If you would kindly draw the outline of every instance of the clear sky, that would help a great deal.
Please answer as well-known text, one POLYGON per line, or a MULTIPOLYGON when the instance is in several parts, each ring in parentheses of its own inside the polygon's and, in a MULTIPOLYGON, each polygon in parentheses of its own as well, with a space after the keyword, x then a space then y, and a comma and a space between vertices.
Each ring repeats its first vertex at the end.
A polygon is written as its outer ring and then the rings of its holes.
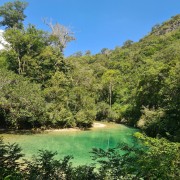
MULTIPOLYGON (((54 23, 58 22, 63 25, 71 27, 72 31, 75 33, 76 41, 69 44, 65 51, 65 55, 67 56, 79 51, 85 52, 86 50, 90 50, 93 54, 99 52, 103 48, 107 48, 112 49, 123 44, 123 42, 130 39, 134 41, 138 41, 140 39, 149 32, 151 31, 152 26, 158 23, 162 23, 164 21, 177 14, 180 14, 180 0, 26 0, 29 4, 28 8, 26 9, 25 14, 27 15, 26 24, 30 23, 35 25, 39 28, 46 30, 48 30, 46 26, 43 23, 42 18, 51 18, 54 23)), ((10 0, 0 0, 0 5, 4 4, 10 0)))

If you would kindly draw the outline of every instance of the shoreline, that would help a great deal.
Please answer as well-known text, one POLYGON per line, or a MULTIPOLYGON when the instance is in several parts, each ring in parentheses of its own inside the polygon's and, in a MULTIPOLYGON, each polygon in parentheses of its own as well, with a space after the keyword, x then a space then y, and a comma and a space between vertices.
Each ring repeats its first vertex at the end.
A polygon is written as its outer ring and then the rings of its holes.
MULTIPOLYGON (((70 132, 83 131, 82 129, 78 128, 66 128, 62 129, 51 129, 43 130, 46 132, 70 132)), ((97 128, 103 128, 107 126, 107 125, 102 123, 96 122, 94 122, 91 128, 86 129, 89 130, 91 130, 97 128)))
MULTIPOLYGON (((69 128, 57 129, 49 129, 41 130, 43 129, 27 130, 14 130, 0 129, 0 135, 4 133, 13 134, 34 134, 50 132, 74 132, 83 131, 83 129, 81 129, 77 127, 73 128, 69 128)), ((101 128, 103 128, 107 126, 106 124, 99 122, 95 122, 93 123, 91 128, 85 129, 84 130, 91 130, 101 128)))
POLYGON ((107 126, 106 124, 97 122, 94 122, 92 126, 92 128, 103 128, 107 126))

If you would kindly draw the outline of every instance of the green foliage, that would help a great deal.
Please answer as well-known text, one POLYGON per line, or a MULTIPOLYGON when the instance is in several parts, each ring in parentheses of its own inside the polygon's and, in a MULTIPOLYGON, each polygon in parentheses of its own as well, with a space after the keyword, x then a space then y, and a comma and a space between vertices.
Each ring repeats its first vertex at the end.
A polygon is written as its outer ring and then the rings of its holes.
POLYGON ((140 40, 140 42, 131 44, 131 46, 120 48, 116 48, 109 57, 111 61, 108 68, 119 71, 116 88, 115 88, 113 93, 115 96, 112 104, 112 108, 123 122, 136 126, 138 121, 138 126, 144 130, 149 135, 154 137, 158 135, 166 137, 172 140, 179 141, 179 128, 180 130, 179 121, 179 79, 179 60, 180 56, 179 51, 180 44, 179 43, 179 14, 169 21, 158 27, 151 34, 140 40), (156 34, 157 30, 159 31, 163 30, 165 33, 156 34))
POLYGON ((77 122, 78 127, 84 128, 82 127, 86 127, 85 128, 91 127, 92 124, 95 117, 95 113, 94 115, 93 111, 87 110, 88 111, 83 110, 82 111, 78 111, 75 117, 77 122))
POLYGON ((11 127, 19 129, 24 128, 30 128, 41 125, 45 119, 45 102, 43 97, 42 96, 41 91, 39 85, 32 83, 31 83, 26 79, 22 77, 18 76, 13 73, 6 70, 1 70, 0 73, 0 111, 1 121, 0 123, 1 127, 11 127))
POLYGON ((146 131, 147 134, 153 136, 159 134, 166 136, 166 128, 163 119, 164 119, 166 115, 163 109, 149 109, 145 107, 144 108, 142 111, 142 113, 143 113, 141 117, 137 123, 138 127, 139 127, 145 131, 146 131))
MULTIPOLYGON (((0 59, 0 69, 7 69, 19 74, 10 80, 17 83, 9 83, 3 88, 0 105, 1 126, 6 125, 6 127, 13 126, 17 128, 24 127, 38 127, 42 126, 49 127, 76 127, 87 128, 91 126, 94 120, 105 120, 126 123, 133 126, 137 126, 142 129, 149 135, 153 137, 162 136, 178 142, 180 138, 180 103, 179 98, 180 86, 180 56, 179 52, 180 48, 180 18, 179 14, 161 25, 154 27, 151 33, 136 43, 130 40, 126 41, 122 47, 118 47, 114 50, 103 48, 99 54, 91 55, 88 50, 84 56, 82 52, 64 59, 62 52, 68 42, 75 39, 72 32, 67 28, 59 24, 46 23, 51 28, 52 34, 38 29, 32 25, 20 28, 15 26, 21 24, 25 17, 23 12, 27 4, 16 0, 15 2, 6 4, 0 8, 0 12, 7 6, 10 12, 12 7, 16 13, 20 8, 20 15, 16 23, 12 16, 7 17, 12 19, 13 25, 3 24, 9 26, 4 34, 4 38, 8 43, 5 50, 1 52, 0 59), (21 76, 24 76, 30 80, 24 80, 21 76)), ((3 82, 3 75, 1 81, 3 82)))
POLYGON ((38 154, 38 155, 33 158, 33 161, 26 161, 26 166, 24 170, 25 172, 25 178, 30 180, 45 179, 68 179, 68 176, 70 176, 72 167, 71 168, 71 163, 69 162, 72 158, 71 156, 67 156, 65 157, 61 160, 55 160, 54 157, 57 154, 46 150, 44 151, 40 150, 38 154))
POLYGON ((87 165, 83 165, 81 166, 80 166, 73 168, 72 174, 70 178, 72 180, 90 180, 95 179, 93 180, 100 179, 99 175, 98 174, 95 170, 95 167, 93 166, 87 165))
POLYGON ((180 175, 179 165, 180 157, 179 151, 180 149, 180 144, 178 143, 168 142, 167 140, 163 139, 158 139, 150 138, 146 137, 139 133, 137 133, 136 136, 137 137, 143 142, 143 145, 147 146, 148 150, 144 152, 141 156, 138 161, 138 165, 141 169, 141 170, 138 175, 148 179, 148 178, 155 179, 177 179, 180 175))
POLYGON ((123 43, 123 48, 127 48, 131 46, 133 43, 133 41, 132 40, 128 40, 123 43))
POLYGON ((95 101, 96 115, 96 120, 107 120, 126 123, 130 125, 137 126, 142 119, 146 122, 144 126, 138 126, 141 128, 149 135, 154 136, 163 136, 173 140, 179 140, 179 80, 179 46, 179 15, 162 25, 155 28, 152 33, 141 40, 137 43, 132 43, 131 41, 127 41, 123 48, 119 47, 109 53, 105 53, 107 49, 103 49, 101 54, 93 56, 70 57, 66 59, 72 68, 69 72, 69 77, 72 77, 72 84, 70 93, 71 109, 73 106, 75 110, 79 109, 78 104, 83 108, 82 100, 85 94, 93 95, 95 101), (164 28, 164 24, 170 29, 166 31, 166 33, 161 34, 153 33, 157 30, 160 30, 164 28), (147 115, 143 109, 146 109, 154 112, 152 116, 147 115))
POLYGON ((93 159, 97 161, 100 165, 99 172, 101 176, 102 179, 111 179, 113 180, 121 178, 119 177, 124 177, 126 174, 127 173, 124 166, 124 163, 127 163, 128 165, 127 154, 121 155, 120 156, 120 152, 116 148, 114 149, 109 149, 106 151, 102 149, 93 149, 92 154, 93 152, 93 159))
POLYGON ((180 143, 171 143, 164 139, 157 139, 149 138, 139 133, 138 132, 135 136, 139 139, 139 143, 143 143, 138 148, 132 147, 125 145, 121 145, 117 148, 105 150, 101 149, 93 149, 92 154, 93 152, 93 159, 97 161, 100 165, 98 170, 101 178, 104 179, 158 179, 163 180, 174 179, 178 179, 180 171, 179 168, 179 163, 180 157, 179 153, 180 143), (120 150, 124 150, 123 154, 118 151, 120 150))
POLYGON ((18 160, 23 157, 23 154, 21 152, 21 148, 16 144, 5 144, 2 139, 1 137, 0 139, 0 179, 16 179, 18 180, 22 178, 22 174, 20 172, 20 166, 23 164, 18 161, 18 160))
POLYGON ((60 52, 56 51, 55 50, 54 48, 49 45, 50 42, 49 37, 47 33, 41 30, 37 30, 33 25, 29 25, 27 29, 10 29, 5 31, 4 36, 5 40, 10 44, 8 45, 7 45, 9 49, 4 52, 4 56, 6 57, 8 68, 9 69, 17 73, 28 77, 34 81, 43 83, 44 82, 51 78, 51 77, 55 72, 57 69, 62 67, 62 57, 60 52))
POLYGON ((5 57, 4 57, 2 52, 0 52, 0 69, 6 69, 7 67, 7 62, 5 57))
POLYGON ((10 2, 6 3, 2 6, 0 8, 0 17, 2 17, 2 19, 0 23, 1 26, 6 26, 8 28, 22 28, 23 26, 22 22, 23 22, 26 17, 26 15, 24 15, 24 10, 25 10, 27 6, 27 2, 20 1, 18 0, 13 1, 15 2, 10 2))
POLYGON ((180 21, 180 17, 179 14, 175 16, 174 16, 169 20, 165 22, 160 25, 156 25, 153 29, 152 27, 152 31, 151 34, 162 35, 163 35, 170 32, 175 30, 179 28, 180 21))
MULTIPOLYGON (((59 24, 49 24, 52 34, 38 29, 30 24, 26 29, 22 23, 25 18, 24 11, 27 6, 26 2, 17 1, 7 3, 0 7, 1 26, 7 26, 3 36, 8 43, 0 54, 0 128, 10 128, 21 129, 42 127, 71 127, 90 128, 94 120, 106 120, 126 123, 133 126, 137 126, 152 137, 165 137, 173 141, 180 141, 180 52, 180 14, 161 24, 153 27, 152 32, 135 44, 130 40, 126 41, 122 47, 117 47, 114 51, 103 48, 99 54, 92 56, 89 50, 84 54, 79 52, 65 59, 62 53, 68 42, 75 39, 69 29, 59 24)), ((96 165, 72 167, 70 155, 59 161, 53 157, 57 154, 47 151, 40 151, 34 159, 23 164, 19 161, 22 156, 20 147, 15 144, 5 144, 0 139, 0 179, 98 179, 173 179, 178 179, 180 175, 179 166, 180 157, 178 152, 180 148, 178 143, 169 142, 164 139, 157 139, 149 138, 140 134, 136 134, 142 144, 139 148, 129 147, 125 145, 118 148, 105 150, 99 149, 93 149, 93 157, 98 163, 97 168, 96 165), (120 148, 125 153, 119 153, 120 148)))

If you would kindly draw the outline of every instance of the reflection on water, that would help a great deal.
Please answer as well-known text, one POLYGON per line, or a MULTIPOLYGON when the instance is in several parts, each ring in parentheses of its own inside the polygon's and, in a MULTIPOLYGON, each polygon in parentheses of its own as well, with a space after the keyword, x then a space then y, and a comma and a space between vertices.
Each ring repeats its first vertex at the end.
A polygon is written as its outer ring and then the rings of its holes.
POLYGON ((89 131, 83 131, 61 132, 51 132, 40 134, 25 135, 21 135, 3 134, 3 139, 4 137, 5 142, 11 142, 9 143, 15 142, 19 144, 22 148, 25 155, 26 153, 26 158, 31 158, 32 156, 37 154, 38 150, 49 150, 58 152, 57 158, 61 158, 67 155, 73 155, 74 159, 73 161, 76 165, 83 164, 92 163, 89 152, 95 147, 105 149, 109 148, 116 147, 117 144, 122 143, 133 144, 134 142, 133 133, 137 131, 137 130, 121 125, 115 124, 106 124, 107 126, 103 128, 95 128, 89 131))

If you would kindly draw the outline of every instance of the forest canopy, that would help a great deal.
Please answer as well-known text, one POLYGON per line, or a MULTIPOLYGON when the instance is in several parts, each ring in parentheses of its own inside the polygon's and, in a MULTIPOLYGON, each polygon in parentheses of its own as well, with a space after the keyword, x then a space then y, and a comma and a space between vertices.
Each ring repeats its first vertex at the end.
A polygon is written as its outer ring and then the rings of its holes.
POLYGON ((119 179, 178 179, 180 175, 179 165, 180 159, 180 97, 180 14, 176 15, 169 20, 153 27, 150 33, 137 42, 130 40, 125 41, 121 47, 117 47, 113 50, 104 47, 98 54, 92 55, 88 49, 86 53, 78 52, 68 57, 63 54, 67 44, 75 39, 73 32, 68 28, 59 23, 45 22, 51 30, 45 31, 32 24, 27 25, 23 24, 26 17, 24 11, 29 3, 17 0, 6 3, 0 7, 0 26, 4 27, 3 37, 6 42, 0 41, 4 48, 0 52, 0 129, 10 130, 17 130, 59 128, 77 127, 83 129, 90 128, 94 121, 108 121, 125 124, 139 129, 145 134, 137 133, 135 135, 139 148, 124 144, 116 148, 104 150, 94 148, 91 153, 95 164, 74 167, 71 162, 72 157, 68 156, 58 160, 54 158, 56 152, 42 150, 31 160, 20 160, 23 156, 21 149, 17 144, 6 144, 0 137, 0 179, 78 179, 82 180, 119 179))
POLYGON ((113 50, 103 48, 100 53, 92 56, 90 50, 84 54, 80 52, 65 58, 62 51, 70 41, 75 39, 73 33, 66 27, 58 23, 57 24, 47 23, 52 31, 44 31, 31 24, 24 26, 23 22, 26 16, 24 13, 27 3, 19 1, 15 1, 7 3, 0 7, 1 25, 7 27, 3 35, 7 43, 4 50, 0 51, 0 64, 1 72, 0 82, 1 86, 0 117, 0 126, 6 128, 24 129, 25 128, 75 127, 86 128, 91 127, 94 120, 104 120, 127 124, 141 129, 149 135, 153 137, 160 136, 176 141, 180 140, 180 67, 180 15, 175 16, 160 25, 153 27, 151 32, 138 42, 127 40, 122 47, 118 47, 113 50), (10 14, 11 9, 13 9, 14 15, 10 14))

